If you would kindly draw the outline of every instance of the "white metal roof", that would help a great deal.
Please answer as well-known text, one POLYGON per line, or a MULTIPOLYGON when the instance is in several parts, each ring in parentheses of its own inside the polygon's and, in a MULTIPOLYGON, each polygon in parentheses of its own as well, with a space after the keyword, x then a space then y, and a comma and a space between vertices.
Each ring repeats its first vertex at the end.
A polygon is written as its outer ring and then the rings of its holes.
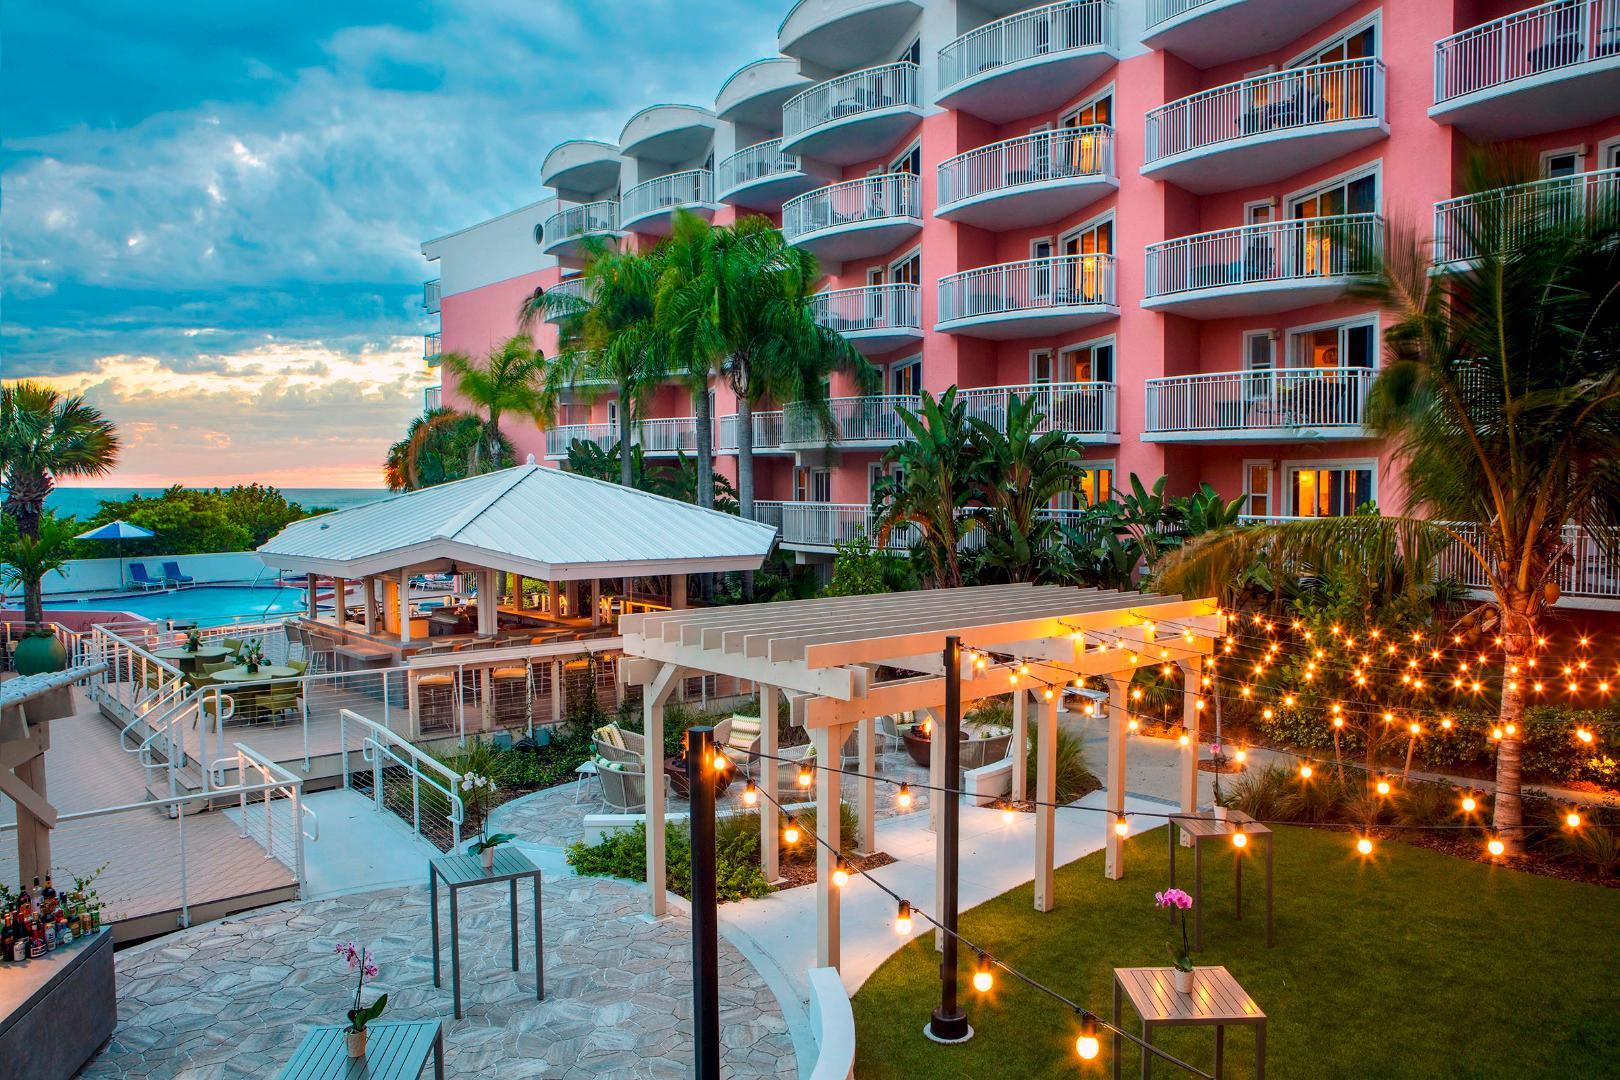
POLYGON ((402 568, 435 569, 457 562, 469 567, 495 568, 546 580, 572 580, 633 575, 758 569, 775 542, 776 527, 551 468, 528 464, 381 500, 293 523, 257 551, 267 565, 284 570, 353 578, 402 568))

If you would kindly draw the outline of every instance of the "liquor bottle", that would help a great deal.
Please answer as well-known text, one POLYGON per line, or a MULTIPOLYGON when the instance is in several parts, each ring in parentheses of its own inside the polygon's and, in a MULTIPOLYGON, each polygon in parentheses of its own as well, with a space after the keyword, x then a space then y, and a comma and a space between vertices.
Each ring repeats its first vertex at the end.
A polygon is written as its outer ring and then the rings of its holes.
POLYGON ((42 928, 36 919, 31 924, 28 953, 29 959, 37 959, 45 956, 48 950, 45 937, 42 928))
POLYGON ((56 913, 55 931, 58 947, 62 947, 71 944, 73 940, 73 932, 65 910, 59 907, 56 913))
POLYGON ((91 915, 88 905, 81 900, 78 909, 79 924, 76 934, 80 937, 87 937, 92 931, 91 915))
POLYGON ((3 929, 0 929, 0 962, 7 963, 11 962, 14 942, 14 932, 11 912, 8 910, 4 912, 3 923, 3 929))
POLYGON ((46 953, 54 951, 56 947, 56 941, 53 922, 50 916, 42 914, 38 917, 39 930, 46 953))
POLYGON ((58 894, 53 885, 51 877, 48 873, 45 877, 43 889, 40 893, 42 906, 46 911, 54 911, 57 901, 58 894))

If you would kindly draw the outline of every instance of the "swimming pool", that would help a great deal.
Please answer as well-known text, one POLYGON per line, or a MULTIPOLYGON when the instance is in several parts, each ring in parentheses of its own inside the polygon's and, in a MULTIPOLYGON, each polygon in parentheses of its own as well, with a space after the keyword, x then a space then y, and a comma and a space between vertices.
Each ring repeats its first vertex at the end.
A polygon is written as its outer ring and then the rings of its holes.
POLYGON ((201 626, 226 625, 235 622, 263 621, 304 610, 304 590, 284 587, 199 586, 169 591, 141 594, 113 599, 93 598, 70 600, 48 600, 46 618, 51 610, 70 610, 79 609, 124 611, 157 621, 170 619, 197 623, 201 626))

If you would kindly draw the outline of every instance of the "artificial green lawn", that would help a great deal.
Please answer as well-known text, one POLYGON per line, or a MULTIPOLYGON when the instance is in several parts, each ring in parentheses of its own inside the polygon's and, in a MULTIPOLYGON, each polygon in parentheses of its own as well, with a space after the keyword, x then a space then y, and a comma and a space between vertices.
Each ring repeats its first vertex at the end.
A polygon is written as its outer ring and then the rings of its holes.
MULTIPOLYGON (((1204 944, 1197 963, 1226 966, 1268 1015, 1268 1077, 1620 1078, 1620 890, 1533 876, 1385 840, 1364 862, 1345 833, 1282 827, 1277 835, 1275 947, 1264 948, 1261 864, 1246 856, 1243 921, 1233 919, 1231 856, 1206 846, 1204 944)), ((927 934, 888 959, 855 996, 859 1078, 1018 1078, 1106 1076, 1111 1049, 1085 1068, 1073 1050, 1078 1021, 1054 1001, 1002 975, 983 998, 969 987, 972 954, 963 953, 962 997, 977 1036, 955 1048, 931 1044, 920 1032, 938 995, 938 959, 927 934)), ((1028 884, 962 914, 961 932, 993 954, 1108 1019, 1114 966, 1166 966, 1170 925, 1151 897, 1167 885, 1166 833, 1158 828, 1127 840, 1125 879, 1105 881, 1100 851, 1057 870, 1055 912, 1035 913, 1028 884)), ((1213 1067, 1213 1029, 1159 1029, 1154 1042, 1207 1072, 1213 1067)), ((1253 1076, 1253 1040, 1247 1029, 1228 1028, 1225 1063, 1229 1077, 1253 1076)), ((1140 1075, 1140 1056, 1127 1042, 1122 1056, 1126 1075, 1140 1075)), ((1190 889, 1191 852, 1178 856, 1178 884, 1190 889)), ((1183 1075, 1161 1062, 1155 1076, 1183 1075)), ((1127 1003, 1125 1029, 1139 1031, 1127 1003)))

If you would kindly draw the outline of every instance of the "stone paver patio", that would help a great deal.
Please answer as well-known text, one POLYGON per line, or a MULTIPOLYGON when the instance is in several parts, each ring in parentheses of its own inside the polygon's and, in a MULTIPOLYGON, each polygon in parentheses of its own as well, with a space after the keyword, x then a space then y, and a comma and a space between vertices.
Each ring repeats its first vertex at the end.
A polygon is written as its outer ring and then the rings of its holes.
MULTIPOLYGON (((194 928, 117 956, 119 1024, 110 1042, 81 1075, 94 1078, 203 1078, 273 1076, 312 1025, 341 1022, 353 996, 353 982, 332 948, 348 939, 373 948, 382 971, 374 986, 391 998, 383 1020, 441 1019, 445 1025, 448 1076, 491 1078, 683 1078, 692 1072, 690 926, 684 914, 651 923, 644 917, 645 891, 626 882, 549 877, 544 884, 547 1000, 536 1002, 530 953, 524 949, 524 971, 510 971, 505 889, 494 887, 463 892, 462 924, 464 1021, 453 1021, 448 967, 442 989, 433 989, 427 887, 385 889, 313 902, 289 904, 194 928)), ((799 1074, 788 1029, 774 996, 739 951, 720 940, 720 991, 723 1074, 732 1077, 794 1077, 799 1074)), ((532 941, 533 918, 525 902, 520 925, 525 941, 532 941)))

